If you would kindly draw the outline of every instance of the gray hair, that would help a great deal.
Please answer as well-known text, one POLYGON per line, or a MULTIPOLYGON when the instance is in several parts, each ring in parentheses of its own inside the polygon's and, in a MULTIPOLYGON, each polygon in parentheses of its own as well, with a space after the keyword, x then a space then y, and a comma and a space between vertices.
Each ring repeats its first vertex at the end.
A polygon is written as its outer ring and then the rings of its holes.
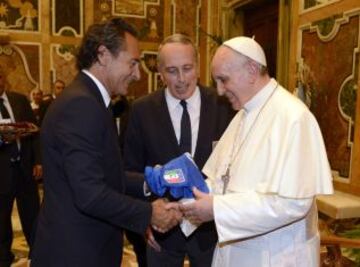
POLYGON ((194 53, 194 57, 196 64, 198 61, 198 52, 196 47, 190 37, 186 35, 177 33, 179 34, 174 34, 167 37, 163 40, 159 46, 158 51, 157 59, 158 67, 161 63, 161 51, 163 47, 167 44, 172 43, 177 43, 186 45, 190 45, 193 49, 194 53))

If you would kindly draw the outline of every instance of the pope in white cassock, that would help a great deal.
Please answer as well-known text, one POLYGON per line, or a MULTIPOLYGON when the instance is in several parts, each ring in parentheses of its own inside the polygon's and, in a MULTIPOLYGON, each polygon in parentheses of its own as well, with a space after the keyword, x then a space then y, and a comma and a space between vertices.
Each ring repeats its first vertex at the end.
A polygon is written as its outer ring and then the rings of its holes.
POLYGON ((203 169, 213 193, 209 195, 194 190, 197 200, 191 204, 182 205, 182 209, 188 219, 197 224, 214 219, 219 239, 213 258, 213 266, 230 267, 313 267, 319 265, 319 235, 317 225, 317 212, 315 196, 319 194, 333 194, 331 173, 321 133, 316 120, 307 107, 268 75, 265 56, 263 50, 255 40, 245 37, 237 37, 227 41, 217 50, 212 62, 212 73, 217 85, 218 93, 226 95, 233 107, 239 111, 221 138, 203 169))

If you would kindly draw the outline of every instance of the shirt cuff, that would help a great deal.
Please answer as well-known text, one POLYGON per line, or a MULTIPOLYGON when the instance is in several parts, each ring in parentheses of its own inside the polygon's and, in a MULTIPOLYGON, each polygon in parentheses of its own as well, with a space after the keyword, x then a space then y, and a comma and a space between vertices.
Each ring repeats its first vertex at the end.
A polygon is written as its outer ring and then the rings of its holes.
POLYGON ((151 192, 146 182, 144 182, 143 187, 143 192, 145 197, 147 197, 151 196, 151 192))

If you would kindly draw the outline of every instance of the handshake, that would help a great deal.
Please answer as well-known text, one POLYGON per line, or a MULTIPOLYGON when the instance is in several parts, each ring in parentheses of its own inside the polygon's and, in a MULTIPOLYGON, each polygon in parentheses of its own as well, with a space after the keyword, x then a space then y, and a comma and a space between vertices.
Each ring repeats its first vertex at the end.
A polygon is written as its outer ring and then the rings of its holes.
MULTIPOLYGON (((145 172, 145 180, 151 191, 157 196, 162 197, 167 192, 176 199, 183 199, 186 201, 190 199, 194 199, 193 188, 196 188, 204 193, 209 193, 209 191, 203 176, 192 159, 190 153, 186 153, 181 156, 174 159, 162 166, 146 167, 145 172)), ((151 223, 153 228, 158 231, 163 233, 169 230, 173 227, 182 222, 184 209, 184 205, 176 202, 168 202, 166 199, 162 198, 153 202, 152 205, 153 211, 151 223)))
POLYGON ((189 236, 199 225, 205 222, 211 221, 214 219, 213 208, 213 196, 210 194, 204 193, 197 189, 193 187, 193 193, 196 200, 185 203, 172 202, 168 202, 164 199, 158 199, 152 203, 153 213, 152 211, 151 225, 155 230, 162 233, 166 232, 178 224, 180 224, 181 229, 185 235, 185 236, 189 236))
POLYGON ((158 199, 152 203, 152 210, 151 225, 155 230, 159 232, 164 233, 171 229, 182 221, 183 215, 180 209, 180 204, 176 202, 169 202, 163 198, 162 199, 158 199))

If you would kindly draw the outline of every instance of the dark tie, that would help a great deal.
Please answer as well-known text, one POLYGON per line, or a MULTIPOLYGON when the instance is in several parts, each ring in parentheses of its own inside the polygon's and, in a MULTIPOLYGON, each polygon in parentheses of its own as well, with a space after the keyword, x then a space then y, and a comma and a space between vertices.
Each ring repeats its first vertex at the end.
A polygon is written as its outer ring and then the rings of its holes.
POLYGON ((4 100, 1 96, 0 101, 0 111, 3 119, 10 119, 10 116, 8 111, 4 104, 4 100))
MULTIPOLYGON (((18 161, 19 159, 19 150, 17 144, 17 142, 12 142, 10 145, 11 162, 12 161, 18 161)), ((10 119, 10 115, 7 108, 6 108, 4 104, 4 100, 1 96, 0 99, 0 110, 2 117, 2 119, 10 119)))
POLYGON ((187 108, 187 103, 185 100, 181 100, 180 103, 183 108, 183 112, 181 120, 181 124, 180 143, 179 145, 181 153, 183 153, 187 152, 191 153, 191 126, 190 117, 187 108))

